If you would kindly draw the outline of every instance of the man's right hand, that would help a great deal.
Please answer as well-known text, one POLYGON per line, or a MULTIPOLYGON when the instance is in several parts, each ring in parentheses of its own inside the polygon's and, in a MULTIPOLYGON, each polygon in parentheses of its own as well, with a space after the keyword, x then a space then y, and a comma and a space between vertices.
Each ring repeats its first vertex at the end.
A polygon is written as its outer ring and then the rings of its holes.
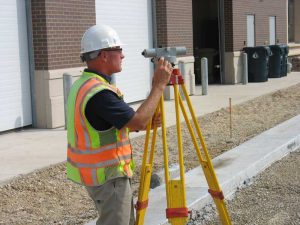
MULTIPOLYGON (((167 61, 163 58, 160 58, 156 64, 156 68, 154 74, 152 82, 152 88, 150 93, 148 97, 142 104, 138 109, 133 117, 125 126, 132 130, 145 130, 152 117, 153 116, 159 101, 161 97, 165 87, 169 82, 173 69, 172 65, 167 61)), ((160 125, 160 118, 156 119, 158 120, 153 121, 156 125, 160 125)))
POLYGON ((155 87, 163 88, 169 83, 170 77, 172 73, 173 69, 172 65, 166 60, 162 57, 157 61, 156 66, 156 68, 154 72, 153 81, 152 85, 155 87))

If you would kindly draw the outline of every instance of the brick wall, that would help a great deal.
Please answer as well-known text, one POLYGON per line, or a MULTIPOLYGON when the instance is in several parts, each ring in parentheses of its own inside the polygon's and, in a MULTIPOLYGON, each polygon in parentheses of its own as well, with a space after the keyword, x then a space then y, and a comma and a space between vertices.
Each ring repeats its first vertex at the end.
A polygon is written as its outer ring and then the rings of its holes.
POLYGON ((31 11, 32 9, 32 19, 33 41, 34 52, 35 62, 35 67, 39 69, 47 69, 48 65, 47 44, 46 18, 45 7, 45 1, 37 0, 32 0, 31 7, 32 5, 31 11))
POLYGON ((187 49, 187 56, 193 56, 193 31, 192 8, 192 0, 156 0, 156 9, 157 31, 157 42, 158 46, 185 46, 187 49))
POLYGON ((157 45, 160 46, 167 46, 168 44, 168 38, 167 27, 166 8, 166 0, 157 0, 156 3, 156 15, 157 41, 157 45))
POLYGON ((276 39, 278 43, 287 43, 287 14, 286 16, 287 9, 286 0, 257 0, 253 1, 245 0, 232 0, 233 24, 233 51, 238 51, 245 47, 247 39, 247 14, 255 14, 255 46, 269 44, 269 16, 276 16, 276 39))
POLYGON ((79 59, 80 47, 80 42, 83 32, 90 26, 96 24, 95 5, 95 0, 73 0, 69 1, 51 0, 32 0, 32 13, 33 35, 33 40, 35 63, 35 70, 47 70, 78 67, 83 66, 79 59))

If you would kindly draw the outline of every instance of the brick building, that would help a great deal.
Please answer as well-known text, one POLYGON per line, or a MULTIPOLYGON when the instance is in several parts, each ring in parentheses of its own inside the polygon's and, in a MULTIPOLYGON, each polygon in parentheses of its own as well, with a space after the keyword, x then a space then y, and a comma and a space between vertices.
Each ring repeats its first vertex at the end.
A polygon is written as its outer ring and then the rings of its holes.
POLYGON ((0 132, 29 125, 42 128, 52 128, 64 126, 63 87, 62 77, 64 73, 69 73, 75 77, 79 76, 84 67, 79 58, 80 40, 83 33, 89 26, 102 23, 110 25, 116 29, 123 42, 127 44, 124 48, 125 58, 123 71, 113 78, 125 95, 126 102, 133 102, 145 99, 150 89, 151 74, 153 70, 151 63, 140 55, 142 50, 156 46, 187 46, 187 55, 178 60, 183 69, 187 80, 191 81, 190 89, 191 93, 196 73, 196 82, 199 75, 199 57, 206 56, 209 60, 209 75, 210 83, 232 84, 241 82, 241 50, 247 46, 253 46, 275 44, 289 44, 291 58, 300 55, 300 16, 300 0, 258 0, 254 1, 238 0, 136 0, 124 1, 112 0, 108 1, 100 0, 18 0, 4 2, 0 7, 0 25, 2 34, 0 38, 1 49, 3 53, 0 60, 2 69, 0 88, 0 132))

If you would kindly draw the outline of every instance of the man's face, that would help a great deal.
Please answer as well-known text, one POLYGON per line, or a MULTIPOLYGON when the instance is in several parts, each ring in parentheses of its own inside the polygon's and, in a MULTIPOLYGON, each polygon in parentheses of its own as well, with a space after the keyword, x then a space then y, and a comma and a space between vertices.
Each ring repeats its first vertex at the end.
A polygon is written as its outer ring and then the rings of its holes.
POLYGON ((122 49, 119 47, 115 47, 117 48, 112 48, 105 50, 107 49, 102 50, 103 52, 104 50, 107 57, 107 68, 111 73, 111 74, 120 72, 122 69, 122 60, 124 57, 123 52, 122 54, 122 49))

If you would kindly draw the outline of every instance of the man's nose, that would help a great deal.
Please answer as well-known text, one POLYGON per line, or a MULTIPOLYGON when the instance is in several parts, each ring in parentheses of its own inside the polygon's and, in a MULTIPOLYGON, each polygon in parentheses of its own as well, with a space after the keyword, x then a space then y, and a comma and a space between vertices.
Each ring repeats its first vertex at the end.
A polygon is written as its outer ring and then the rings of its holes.
POLYGON ((121 59, 124 59, 125 57, 123 53, 121 53, 121 59))

